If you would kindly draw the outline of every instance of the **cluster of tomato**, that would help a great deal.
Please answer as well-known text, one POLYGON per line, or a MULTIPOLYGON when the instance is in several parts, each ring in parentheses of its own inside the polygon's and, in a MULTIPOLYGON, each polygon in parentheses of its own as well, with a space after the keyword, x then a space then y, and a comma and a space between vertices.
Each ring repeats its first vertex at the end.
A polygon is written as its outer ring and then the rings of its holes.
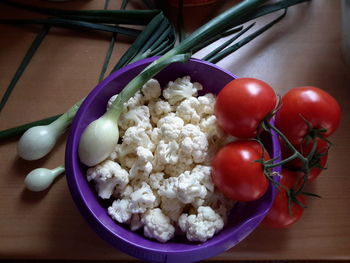
POLYGON ((251 78, 241 78, 232 81, 221 90, 217 97, 215 108, 215 112, 219 126, 224 132, 238 139, 222 147, 213 159, 212 164, 212 178, 214 183, 223 194, 232 199, 245 202, 257 200, 267 191, 269 180, 273 180, 271 169, 273 162, 259 139, 262 132, 264 123, 275 130, 279 136, 282 150, 282 159, 283 169, 280 175, 281 180, 277 183, 279 191, 275 199, 273 206, 262 223, 271 227, 286 227, 297 221, 301 216, 304 210, 305 200, 303 189, 305 183, 314 180, 321 172, 326 164, 329 146, 328 137, 339 127, 340 117, 340 108, 336 100, 330 95, 319 88, 307 86, 291 89, 279 100, 271 87, 263 81, 251 78), (273 117, 274 124, 268 121, 273 117), (293 158, 300 156, 305 158, 293 158))

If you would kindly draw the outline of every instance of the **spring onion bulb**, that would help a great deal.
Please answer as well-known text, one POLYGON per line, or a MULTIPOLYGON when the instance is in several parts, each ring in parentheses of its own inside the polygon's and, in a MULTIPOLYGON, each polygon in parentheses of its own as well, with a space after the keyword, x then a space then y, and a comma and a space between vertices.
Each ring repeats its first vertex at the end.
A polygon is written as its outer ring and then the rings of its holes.
POLYGON ((60 135, 65 132, 67 128, 70 124, 74 117, 82 101, 80 101, 73 106, 66 112, 57 119, 48 125, 40 126, 36 126, 29 129, 24 133, 20 139, 17 147, 18 155, 22 158, 26 160, 35 160, 39 159, 43 157, 51 151, 60 135))
POLYGON ((29 173, 26 177, 24 181, 25 185, 28 190, 37 192, 45 190, 53 183, 54 179, 60 175, 65 172, 65 170, 64 166, 60 166, 52 170, 44 168, 39 168, 35 169, 29 173))

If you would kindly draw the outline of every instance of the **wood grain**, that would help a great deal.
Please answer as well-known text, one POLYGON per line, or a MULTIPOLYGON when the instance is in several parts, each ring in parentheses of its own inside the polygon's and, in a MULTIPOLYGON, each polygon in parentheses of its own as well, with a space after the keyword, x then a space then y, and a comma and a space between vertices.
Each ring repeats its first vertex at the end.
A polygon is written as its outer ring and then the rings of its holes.
MULTIPOLYGON (((285 19, 259 38, 217 64, 241 77, 255 77, 267 81, 280 95, 295 86, 308 85, 317 86, 329 92, 340 102, 342 110, 342 120, 340 128, 332 138, 334 144, 329 157, 328 168, 311 187, 313 191, 321 195, 323 200, 310 199, 302 220, 288 230, 275 230, 259 228, 237 246, 210 260, 277 260, 281 259, 332 260, 350 260, 350 176, 347 164, 350 153, 350 66, 345 64, 341 50, 340 1, 316 0, 289 9, 285 19)), ((42 193, 31 193, 23 188, 23 179, 28 172, 37 167, 53 168, 64 162, 65 137, 60 140, 56 149, 46 158, 33 162, 21 161, 16 154, 17 138, 0 144, 0 259, 66 259, 133 260, 133 258, 112 248, 95 234, 79 214, 69 193, 64 176, 59 178, 52 188, 42 193)), ((0 115, 0 130, 63 112, 91 90, 96 85, 111 34, 78 30, 52 29, 29 65, 0 115)), ((27 49, 38 31, 38 27, 28 26, 17 27, 0 25, 0 95, 4 92, 27 49)), ((42 1, 31 1, 34 3, 65 8, 84 9, 103 8, 104 1, 77 1, 55 4, 42 1)), ((19 17, 32 17, 30 13, 16 11, 12 8, 0 5, 0 18, 19 17)), ((112 61, 116 61, 129 45, 128 39, 123 38, 117 44, 112 61)), ((273 19, 273 15, 259 20, 257 27, 273 19)), ((194 55, 199 58, 211 50, 212 46, 194 55)), ((136 5, 129 8, 140 8, 136 5)))

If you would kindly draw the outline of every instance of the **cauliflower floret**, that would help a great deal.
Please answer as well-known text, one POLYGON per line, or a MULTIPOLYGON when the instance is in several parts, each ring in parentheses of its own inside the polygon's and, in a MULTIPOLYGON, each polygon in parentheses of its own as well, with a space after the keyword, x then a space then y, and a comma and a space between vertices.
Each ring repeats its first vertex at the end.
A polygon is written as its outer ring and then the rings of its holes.
POLYGON ((138 106, 132 109, 125 113, 121 114, 118 124, 123 130, 127 130, 129 127, 133 126, 137 126, 142 127, 146 129, 151 129, 152 127, 151 123, 150 122, 150 114, 149 109, 147 106, 141 105, 143 106, 138 106))
POLYGON ((162 181, 159 188, 158 193, 160 196, 169 198, 170 199, 175 198, 184 204, 188 204, 192 202, 197 198, 204 199, 207 193, 207 190, 205 186, 201 184, 197 177, 192 175, 190 171, 185 171, 177 177, 170 177, 162 181))
POLYGON ((214 192, 215 187, 211 177, 211 166, 205 165, 196 165, 191 172, 191 176, 195 177, 198 181, 206 187, 206 189, 210 191, 210 192, 214 192))
POLYGON ((199 105, 197 109, 197 111, 201 117, 204 117, 206 115, 213 115, 214 113, 215 98, 213 94, 212 93, 208 93, 203 96, 199 96, 198 99, 199 105))
POLYGON ((154 173, 150 174, 149 179, 149 185, 150 185, 152 189, 157 190, 159 189, 161 185, 163 180, 164 180, 164 173, 162 172, 156 172, 158 173, 154 173))
POLYGON ((144 127, 132 126, 126 130, 124 136, 122 137, 123 141, 121 145, 118 149, 118 156, 121 157, 126 156, 127 154, 134 153, 135 155, 137 147, 141 146, 150 150, 153 151, 155 147, 155 145, 147 134, 144 127))
POLYGON ((198 124, 200 121, 201 117, 197 112, 197 108, 199 107, 200 103, 197 98, 193 97, 190 97, 190 98, 183 100, 179 105, 176 110, 176 115, 181 118, 187 123, 198 124))
POLYGON ((192 97, 197 95, 198 90, 202 90, 203 88, 201 84, 197 83, 192 83, 190 77, 188 76, 184 76, 186 77, 176 79, 174 82, 170 81, 167 87, 167 88, 163 90, 163 97, 168 100, 171 105, 174 105, 180 102, 184 99, 192 97))
POLYGON ((202 163, 206 160, 208 147, 208 141, 206 135, 202 132, 198 126, 191 124, 186 124, 181 131, 180 137, 182 140, 180 144, 179 155, 179 160, 187 164, 191 164, 192 162, 197 163, 202 163))
POLYGON ((192 202, 197 198, 204 199, 207 194, 207 190, 205 186, 201 184, 199 180, 188 171, 183 172, 178 178, 176 188, 177 196, 176 196, 178 200, 185 204, 188 204, 192 202))
POLYGON ((177 141, 181 132, 184 127, 184 121, 180 118, 175 115, 175 113, 169 113, 169 114, 162 118, 158 121, 157 126, 160 130, 160 134, 161 134, 163 140, 171 141, 173 140, 177 141))
POLYGON ((162 197, 161 200, 161 204, 160 206, 162 210, 172 221, 177 222, 177 221, 181 214, 185 205, 176 199, 171 199, 164 197, 162 197))
POLYGON ((159 98, 159 97, 161 94, 161 90, 159 82, 155 79, 150 79, 144 84, 141 90, 144 96, 144 99, 147 101, 153 100, 159 98))
POLYGON ((166 197, 170 199, 178 197, 177 196, 177 190, 178 178, 176 177, 171 177, 162 181, 160 186, 158 190, 158 194, 161 196, 162 196, 166 197))
POLYGON ((200 206, 197 211, 197 215, 189 215, 185 213, 181 215, 178 222, 180 227, 182 231, 186 233, 187 239, 191 241, 197 241, 204 242, 209 239, 213 237, 214 234, 223 229, 224 223, 220 215, 215 212, 211 207, 207 206, 200 206))
POLYGON ((173 111, 173 107, 168 102, 160 99, 155 101, 154 100, 150 101, 148 105, 151 117, 151 121, 155 124, 163 117, 167 115, 169 113, 173 111))
POLYGON ((157 203, 157 199, 149 185, 145 182, 142 182, 142 184, 140 188, 133 192, 130 196, 130 203, 129 207, 131 212, 134 213, 143 213, 145 212, 147 208, 151 208, 155 207, 157 203))
POLYGON ((115 200, 112 204, 112 206, 108 207, 108 213, 112 218, 113 219, 120 223, 127 223, 130 221, 132 214, 130 210, 129 209, 130 200, 128 199, 117 199, 119 200, 115 200))
POLYGON ((149 149, 139 146, 136 150, 137 159, 136 160, 129 171, 129 175, 130 179, 132 179, 136 178, 139 180, 145 180, 149 176, 151 172, 153 167, 152 165, 153 155, 151 151, 149 149))
POLYGON ((106 160, 98 165, 87 170, 87 181, 95 181, 95 186, 99 196, 103 199, 109 199, 114 191, 115 189, 120 192, 124 189, 129 182, 128 172, 122 168, 119 164, 110 160, 106 160))
MULTIPOLYGON (((134 96, 129 99, 128 101, 124 103, 123 108, 123 112, 127 112, 127 111, 132 109, 138 106, 140 106, 144 104, 144 100, 142 95, 140 91, 137 91, 134 96)), ((114 95, 109 99, 109 100, 107 104, 107 109, 111 108, 113 103, 116 99, 118 95, 118 94, 114 95)))
POLYGON ((144 225, 144 234, 146 237, 153 238, 163 243, 168 241, 169 240, 174 236, 175 230, 174 226, 170 223, 170 218, 163 213, 161 209, 157 208, 153 209, 149 209, 143 216, 142 218, 142 222, 144 225))
POLYGON ((154 161, 156 166, 159 166, 167 164, 176 164, 178 161, 178 152, 179 146, 177 142, 173 140, 174 141, 166 142, 162 140, 159 142, 155 151, 155 157, 154 161))

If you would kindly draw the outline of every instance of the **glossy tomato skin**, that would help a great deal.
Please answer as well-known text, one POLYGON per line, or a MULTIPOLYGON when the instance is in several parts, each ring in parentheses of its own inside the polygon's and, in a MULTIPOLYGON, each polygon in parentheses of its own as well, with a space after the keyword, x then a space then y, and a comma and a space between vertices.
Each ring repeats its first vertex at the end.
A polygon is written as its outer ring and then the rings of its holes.
POLYGON ((276 115, 275 124, 278 129, 284 134, 293 145, 301 144, 303 140, 308 133, 309 129, 303 118, 312 124, 313 128, 317 129, 322 128, 326 129, 326 132, 321 134, 325 137, 329 137, 339 126, 341 113, 339 105, 335 99, 326 92, 318 88, 310 86, 305 86, 292 89, 283 96, 281 102, 281 107, 276 115))
MULTIPOLYGON (((269 212, 262 222, 262 225, 271 228, 286 228, 295 223, 303 216, 304 208, 293 202, 292 205, 292 214, 289 213, 288 202, 288 198, 285 190, 281 189, 277 194, 273 204, 269 212)), ((282 178, 280 182, 282 184, 289 188, 291 188, 295 183, 298 177, 298 175, 290 171, 283 169, 282 172, 282 178)), ((302 195, 298 195, 296 198, 303 204, 305 204, 305 197, 302 195)))
POLYGON ((216 114, 218 124, 224 132, 238 138, 252 138, 256 136, 258 127, 262 120, 275 108, 277 99, 274 90, 266 83, 260 80, 252 78, 239 78, 228 83, 218 94, 215 105, 215 116, 216 114))
MULTIPOLYGON (((326 141, 316 137, 317 146, 316 147, 316 152, 313 159, 311 160, 310 165, 313 166, 310 170, 309 176, 308 177, 308 181, 312 182, 318 177, 323 170, 321 167, 325 167, 327 162, 329 145, 326 141)), ((305 157, 309 155, 313 147, 313 143, 304 141, 304 142, 300 144, 295 146, 298 151, 305 157)), ((283 165, 286 167, 293 170, 297 170, 303 168, 303 162, 299 159, 295 159, 283 165)), ((282 155, 283 159, 287 158, 292 154, 289 148, 284 145, 286 144, 281 143, 282 155)), ((304 174, 300 173, 302 175, 304 174)))
MULTIPOLYGON (((262 159, 263 151, 259 143, 255 141, 245 140, 237 140, 222 147, 214 157, 212 163, 212 179, 217 188, 227 197, 233 200, 244 201, 244 202, 257 200, 265 193, 268 187, 268 181, 264 174, 263 168, 262 164, 254 161, 262 159)), ((270 159, 268 153, 264 150, 264 159, 266 160, 270 159)))

